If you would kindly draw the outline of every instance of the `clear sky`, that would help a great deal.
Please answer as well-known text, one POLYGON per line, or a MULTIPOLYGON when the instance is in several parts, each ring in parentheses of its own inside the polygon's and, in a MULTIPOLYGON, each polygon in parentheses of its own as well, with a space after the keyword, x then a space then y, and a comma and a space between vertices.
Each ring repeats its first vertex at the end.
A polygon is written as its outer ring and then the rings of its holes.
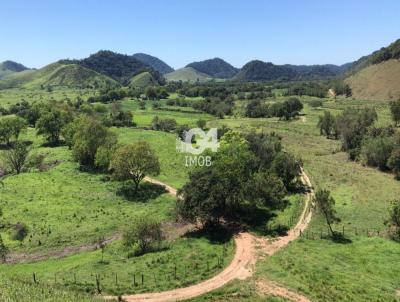
POLYGON ((37 68, 63 58, 82 58, 101 49, 106 49, 128 54, 142 52, 157 56, 175 68, 181 67, 193 61, 216 57, 220 57, 238 67, 253 59, 259 59, 279 64, 316 64, 329 63, 340 64, 351 61, 389 44, 400 37, 400 0, 394 0, 235 0, 115 0, 111 1, 97 0, 25 0, 0 1, 0 62, 9 59, 37 68))

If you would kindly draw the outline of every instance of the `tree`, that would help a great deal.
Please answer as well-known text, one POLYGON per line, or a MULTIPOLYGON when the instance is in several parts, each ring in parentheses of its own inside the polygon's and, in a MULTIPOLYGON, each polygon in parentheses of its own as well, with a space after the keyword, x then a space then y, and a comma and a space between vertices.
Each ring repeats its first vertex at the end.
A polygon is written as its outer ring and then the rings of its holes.
POLYGON ((369 137, 364 140, 361 149, 360 158, 368 165, 377 167, 381 170, 387 170, 388 166, 388 161, 392 154, 394 147, 394 143, 393 138, 381 135, 376 137, 369 137))
POLYGON ((242 135, 236 132, 227 132, 220 141, 220 147, 218 152, 212 155, 212 165, 208 167, 199 167, 190 173, 189 180, 182 188, 179 193, 183 197, 177 201, 177 209, 181 217, 189 221, 201 221, 205 226, 218 224, 222 218, 226 220, 232 220, 236 218, 237 210, 245 203, 245 195, 243 191, 248 180, 251 176, 252 167, 254 167, 254 157, 249 149, 248 144, 242 135))
POLYGON ((18 141, 13 144, 13 145, 11 149, 7 150, 4 154, 4 160, 6 164, 14 173, 19 174, 24 166, 28 155, 29 151, 28 147, 23 143, 18 141))
POLYGON ((102 125, 101 122, 94 118, 90 117, 81 117, 75 121, 76 125, 76 131, 73 136, 73 140, 72 149, 74 158, 82 165, 85 166, 94 167, 95 165, 96 155, 99 148, 104 145, 108 145, 110 146, 109 142, 116 142, 116 134, 112 132, 102 125))
POLYGON ((111 161, 110 166, 114 178, 118 180, 132 180, 135 185, 135 192, 137 192, 141 181, 142 181, 147 174, 155 176, 160 173, 160 166, 158 158, 147 142, 144 141, 140 141, 136 143, 125 145, 117 149, 111 161))
POLYGON ((335 118, 331 113, 330 111, 325 111, 323 115, 319 117, 318 126, 320 130, 320 134, 323 135, 327 136, 328 138, 331 137, 332 134, 334 134, 335 126, 335 118))
POLYGON ((21 118, 16 116, 8 116, 10 117, 5 117, 1 119, 0 120, 0 141, 4 142, 8 145, 10 145, 10 140, 13 136, 17 141, 18 139, 20 134, 23 130, 27 128, 27 125, 24 119, 21 118))
POLYGON ((400 98, 399 100, 393 101, 390 102, 390 109, 392 116, 393 121, 395 122, 395 126, 397 127, 399 125, 400 121, 400 98))
POLYGON ((206 125, 206 121, 201 119, 196 122, 198 128, 203 129, 205 129, 206 125))
POLYGON ((254 174, 249 182, 245 191, 247 199, 258 204, 258 205, 272 209, 281 208, 283 204, 282 201, 287 193, 285 186, 280 178, 274 175, 267 172, 259 172, 254 174))
POLYGON ((135 220, 131 226, 123 234, 123 245, 128 248, 137 248, 138 250, 136 254, 141 255, 154 249, 158 247, 162 242, 164 238, 160 222, 151 217, 147 216, 148 217, 142 216, 135 220))
POLYGON ((396 234, 396 238, 399 239, 400 239, 400 200, 396 200, 391 203, 391 207, 389 211, 389 219, 388 223, 395 228, 396 234))
POLYGON ((153 100, 157 99, 157 92, 154 87, 150 86, 145 89, 145 94, 148 99, 153 100))
POLYGON ((281 178, 286 188, 288 189, 292 186, 293 182, 301 173, 301 169, 299 161, 291 154, 283 152, 279 152, 273 161, 272 166, 272 170, 277 176, 281 178))
POLYGON ((334 207, 335 205, 335 201, 328 190, 318 190, 315 195, 314 199, 314 203, 319 212, 323 215, 325 219, 330 232, 333 237, 334 233, 334 232, 332 228, 332 224, 340 222, 340 220, 336 213, 336 211, 334 207))
POLYGON ((396 179, 400 179, 400 148, 397 148, 393 150, 391 155, 388 161, 388 166, 392 171, 395 175, 396 179))
POLYGON ((37 120, 36 125, 38 135, 44 135, 49 144, 55 145, 59 143, 60 133, 61 135, 61 130, 65 124, 61 111, 57 109, 53 109, 49 111, 42 113, 41 117, 37 120))
POLYGON ((297 116, 303 108, 303 104, 301 102, 298 98, 291 98, 281 103, 274 103, 271 107, 270 112, 271 110, 271 115, 274 116, 279 117, 279 119, 283 119, 288 120, 297 116))

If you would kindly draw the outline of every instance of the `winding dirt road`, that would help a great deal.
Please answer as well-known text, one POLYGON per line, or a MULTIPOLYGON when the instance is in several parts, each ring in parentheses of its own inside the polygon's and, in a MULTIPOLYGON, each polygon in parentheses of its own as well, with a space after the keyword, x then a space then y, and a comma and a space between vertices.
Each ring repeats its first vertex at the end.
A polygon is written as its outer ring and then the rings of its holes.
MULTIPOLYGON (((312 214, 311 207, 313 192, 311 183, 307 175, 302 170, 301 180, 308 189, 305 205, 302 213, 296 226, 288 232, 287 236, 278 237, 276 240, 269 240, 255 236, 247 232, 240 233, 235 236, 236 251, 233 259, 229 266, 225 268, 222 272, 212 278, 197 284, 188 287, 155 293, 148 293, 122 296, 122 299, 127 302, 136 302, 140 301, 153 302, 168 302, 185 300, 202 295, 222 287, 231 281, 236 279, 243 280, 251 276, 254 270, 254 267, 259 257, 271 256, 280 249, 299 237, 300 233, 303 232, 310 222, 312 214)), ((283 297, 293 301, 306 302, 311 301, 305 297, 280 286, 272 282, 264 281, 257 283, 257 287, 260 293, 283 297)), ((159 185, 164 185, 171 194, 176 194, 176 190, 156 181, 159 185)), ((118 299, 114 296, 105 296, 104 298, 110 300, 118 299)))

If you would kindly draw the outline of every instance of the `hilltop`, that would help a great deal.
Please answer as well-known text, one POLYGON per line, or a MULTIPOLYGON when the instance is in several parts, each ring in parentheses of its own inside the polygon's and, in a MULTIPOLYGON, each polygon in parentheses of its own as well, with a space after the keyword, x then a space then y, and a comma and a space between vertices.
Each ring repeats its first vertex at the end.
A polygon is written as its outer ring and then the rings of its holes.
POLYGON ((244 65, 238 73, 234 78, 241 81, 259 81, 282 80, 284 79, 289 80, 295 78, 297 73, 292 69, 288 67, 284 66, 275 65, 271 63, 267 63, 259 60, 254 60, 244 65))
POLYGON ((55 87, 85 88, 89 87, 96 88, 107 86, 117 86, 118 84, 115 80, 79 65, 75 64, 65 64, 58 62, 59 63, 54 63, 37 70, 24 70, 24 71, 12 74, 0 81, 0 89, 11 88, 41 88, 50 86, 55 87))
POLYGON ((154 69, 156 71, 163 75, 174 71, 174 69, 163 61, 156 57, 147 54, 141 53, 137 53, 132 56, 132 57, 154 69))
POLYGON ((21 72, 30 69, 21 64, 13 61, 8 60, 1 63, 0 64, 0 79, 5 77, 9 75, 17 72, 21 72))
POLYGON ((225 78, 223 79, 232 78, 238 71, 238 69, 234 67, 233 66, 222 59, 218 58, 213 58, 215 59, 210 59, 198 62, 194 62, 187 65, 185 66, 193 68, 198 71, 211 77, 218 78, 225 78))

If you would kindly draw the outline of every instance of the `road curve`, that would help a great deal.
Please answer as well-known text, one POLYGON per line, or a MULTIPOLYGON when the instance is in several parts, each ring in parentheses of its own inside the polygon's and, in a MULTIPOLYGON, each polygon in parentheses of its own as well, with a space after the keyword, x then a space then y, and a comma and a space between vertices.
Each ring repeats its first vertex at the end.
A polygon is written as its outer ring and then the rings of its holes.
MULTIPOLYGON (((150 302, 168 302, 185 300, 202 295, 222 287, 232 280, 238 279, 243 280, 251 276, 260 253, 268 256, 272 255, 280 249, 299 237, 300 233, 305 230, 309 223, 312 215, 311 206, 312 198, 314 194, 310 180, 302 169, 301 180, 308 189, 306 196, 306 200, 303 211, 296 226, 288 232, 287 236, 281 236, 274 240, 269 240, 251 234, 247 232, 241 232, 234 237, 236 249, 234 257, 231 263, 220 273, 212 278, 191 286, 162 292, 127 295, 122 296, 123 301, 130 302, 137 302, 141 301, 150 302)), ((263 281, 268 287, 268 294, 278 296, 283 296, 294 301, 309 301, 307 298, 279 286, 272 282, 263 281)), ((172 195, 176 195, 176 190, 160 182, 148 178, 145 180, 165 186, 167 191, 172 195)), ((103 296, 108 300, 114 300, 118 298, 114 296, 103 296)))

